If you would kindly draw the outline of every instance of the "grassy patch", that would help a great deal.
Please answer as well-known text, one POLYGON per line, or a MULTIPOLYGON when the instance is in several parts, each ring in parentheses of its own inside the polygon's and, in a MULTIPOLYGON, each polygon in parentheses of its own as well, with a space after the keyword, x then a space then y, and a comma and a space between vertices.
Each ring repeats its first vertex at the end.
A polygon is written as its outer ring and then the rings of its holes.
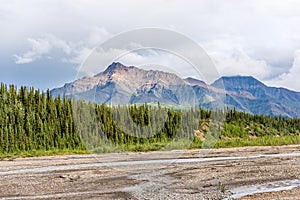
POLYGON ((46 151, 42 150, 30 150, 32 151, 28 151, 16 152, 12 153, 0 154, 0 160, 7 159, 12 159, 22 157, 31 157, 46 156, 61 155, 78 154, 88 154, 89 152, 85 150, 50 150, 46 151))
POLYGON ((222 139, 217 141, 214 146, 216 148, 227 148, 234 147, 253 146, 279 146, 283 145, 300 144, 300 136, 295 136, 289 135, 287 136, 279 136, 281 137, 275 136, 265 136, 254 138, 238 138, 222 139))

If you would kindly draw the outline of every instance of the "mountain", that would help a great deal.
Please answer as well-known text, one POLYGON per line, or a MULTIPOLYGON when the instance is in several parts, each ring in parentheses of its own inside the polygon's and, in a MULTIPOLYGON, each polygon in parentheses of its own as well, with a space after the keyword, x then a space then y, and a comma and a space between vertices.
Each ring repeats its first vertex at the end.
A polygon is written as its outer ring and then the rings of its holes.
POLYGON ((129 104, 149 102, 159 102, 163 104, 180 105, 198 105, 209 108, 214 108, 235 107, 239 110, 249 112, 255 114, 260 114, 274 116, 280 115, 290 117, 300 117, 300 93, 283 88, 269 87, 252 77, 246 76, 222 77, 214 82, 213 84, 209 85, 202 81, 191 77, 183 79, 174 74, 155 70, 145 70, 132 66, 128 67, 121 64, 122 63, 114 62, 106 70, 92 77, 85 77, 70 83, 65 84, 63 87, 51 90, 52 96, 67 96, 71 98, 82 99, 98 103, 116 104, 129 104))
POLYGON ((73 96, 98 103, 127 104, 150 102, 160 102, 166 104, 173 104, 177 105, 182 104, 191 104, 189 95, 193 95, 193 88, 185 81, 174 74, 155 70, 149 70, 149 71, 137 68, 132 66, 128 67, 125 66, 120 63, 112 63, 105 71, 98 74, 93 77, 86 77, 64 85, 62 88, 53 89, 51 92, 53 96, 64 95, 71 97, 73 96))
POLYGON ((241 110, 249 112, 256 114, 261 114, 273 116, 281 115, 291 117, 300 117, 300 93, 283 88, 269 87, 254 78, 250 76, 237 76, 233 77, 223 77, 215 81, 211 86, 224 89, 227 91, 225 103, 229 105, 233 106, 241 110))

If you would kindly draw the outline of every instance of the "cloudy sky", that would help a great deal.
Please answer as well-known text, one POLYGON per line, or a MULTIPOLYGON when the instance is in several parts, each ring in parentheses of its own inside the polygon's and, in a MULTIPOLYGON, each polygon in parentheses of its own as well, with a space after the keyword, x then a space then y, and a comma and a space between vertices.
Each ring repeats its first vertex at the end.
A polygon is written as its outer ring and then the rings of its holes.
MULTIPOLYGON (((150 27, 168 29, 184 35, 191 39, 204 49, 214 62, 218 72, 223 76, 240 75, 251 75, 269 85, 286 87, 300 92, 300 38, 300 0, 225 0, 197 0, 193 1, 173 0, 153 0, 149 1, 131 0, 120 1, 74 0, 47 0, 27 0, 23 1, 5 0, 0 0, 0 70, 0 81, 10 84, 31 85, 42 89, 58 87, 77 78, 80 67, 91 51, 100 44, 121 33, 135 29, 150 27)), ((126 65, 145 65, 151 63, 161 65, 182 65, 181 59, 175 59, 165 53, 144 54, 134 52, 122 58, 126 65)))

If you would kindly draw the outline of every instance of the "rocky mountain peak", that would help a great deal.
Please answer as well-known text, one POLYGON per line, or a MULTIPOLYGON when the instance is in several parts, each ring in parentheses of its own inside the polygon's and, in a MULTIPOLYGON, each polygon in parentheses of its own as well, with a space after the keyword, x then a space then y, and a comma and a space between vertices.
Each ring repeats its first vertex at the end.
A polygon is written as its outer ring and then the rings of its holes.
POLYGON ((155 70, 147 70, 132 66, 128 67, 118 62, 114 62, 104 71, 92 77, 86 77, 67 84, 63 87, 51 90, 52 96, 68 96, 95 102, 100 104, 102 103, 125 104, 129 103, 158 102, 175 105, 188 104, 196 101, 199 106, 211 108, 218 103, 217 99, 224 99, 224 105, 220 105, 220 109, 227 107, 236 107, 237 109, 257 114, 276 115, 300 117, 300 93, 282 88, 277 88, 269 87, 258 80, 250 76, 245 76, 223 77, 214 82, 211 86, 202 81, 194 78, 189 78, 183 79, 172 73, 155 70))
POLYGON ((107 69, 102 73, 107 74, 112 73, 123 70, 127 70, 131 68, 135 68, 131 66, 132 67, 128 67, 119 62, 113 62, 112 64, 107 67, 107 69))
POLYGON ((263 84, 263 83, 251 76, 234 76, 228 77, 224 76, 214 82, 211 86, 218 88, 223 88, 228 91, 236 91, 245 90, 259 88, 263 88, 267 86, 263 84))
POLYGON ((187 78, 183 80, 187 81, 186 82, 193 86, 196 85, 200 86, 207 87, 207 84, 203 81, 190 77, 187 78))

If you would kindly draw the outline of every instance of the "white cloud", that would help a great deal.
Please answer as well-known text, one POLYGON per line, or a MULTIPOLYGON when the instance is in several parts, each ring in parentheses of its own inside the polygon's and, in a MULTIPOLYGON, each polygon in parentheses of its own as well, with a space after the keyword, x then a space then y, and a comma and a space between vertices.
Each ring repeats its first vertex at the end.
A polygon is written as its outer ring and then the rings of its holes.
MULTIPOLYGON (((137 0, 125 1, 70 0, 62 1, 56 0, 44 2, 40 1, 29 0, 25 1, 10 1, 0 5, 1 34, 0 47, 0 52, 9 52, 9 60, 14 53, 14 59, 16 64, 29 63, 50 57, 57 59, 77 65, 88 56, 90 50, 106 39, 121 32, 143 27, 153 27, 170 28, 186 35, 204 47, 216 62, 220 72, 225 75, 232 75, 236 74, 251 75, 266 80, 284 74, 299 72, 290 69, 294 51, 300 48, 300 0, 243 0, 229 0, 225 1, 213 0, 197 0, 188 2, 182 1, 175 1, 155 0, 147 2, 137 0), (27 37, 29 46, 28 50, 20 52, 27 37), (42 38, 40 33, 50 33, 42 38), (236 48, 240 51, 236 54, 236 48)), ((132 54, 132 58, 144 60, 132 54)))
POLYGON ((109 32, 103 27, 96 26, 92 26, 87 28, 88 32, 89 32, 87 38, 85 40, 86 45, 89 46, 94 46, 100 43, 101 42, 103 42, 103 40, 109 38, 111 36, 109 32))
POLYGON ((37 39, 29 38, 27 40, 29 46, 29 50, 23 53, 13 55, 16 64, 23 64, 33 62, 39 59, 46 59, 50 57, 53 58, 52 54, 58 54, 59 54, 59 57, 58 59, 62 60, 64 62, 76 64, 81 64, 91 51, 93 48, 88 46, 93 46, 97 44, 101 38, 103 39, 103 35, 107 36, 109 34, 103 29, 93 27, 93 32, 91 32, 89 36, 82 41, 76 42, 66 41, 51 34, 46 34, 42 37, 37 39), (59 51, 61 51, 60 55, 59 53, 59 51))
POLYGON ((24 64, 33 62, 33 60, 32 56, 25 55, 24 54, 22 58, 22 56, 14 55, 16 65, 17 64, 24 64))
POLYGON ((265 62, 267 61, 252 58, 243 51, 241 50, 236 50, 235 53, 234 53, 229 56, 213 55, 211 56, 215 62, 217 68, 220 74, 224 76, 231 76, 240 75, 249 76, 253 76, 261 80, 272 76, 273 72, 272 67, 265 62))
POLYGON ((32 62, 38 59, 40 59, 44 57, 47 58, 50 53, 57 50, 61 50, 66 54, 70 54, 71 52, 71 47, 64 41, 52 35, 49 35, 49 34, 41 38, 36 39, 30 38, 27 39, 29 46, 29 50, 24 53, 20 54, 15 54, 14 56, 16 65, 17 64, 23 64, 32 62))
POLYGON ((68 63, 72 63, 78 65, 82 63, 87 58, 90 53, 91 53, 92 49, 91 49, 87 47, 82 47, 78 49, 74 49, 73 52, 74 55, 70 58, 66 59, 68 58, 63 58, 63 61, 68 63))
POLYGON ((177 55, 173 53, 162 50, 149 48, 144 49, 139 47, 141 46, 137 44, 131 46, 137 47, 137 49, 130 51, 125 50, 127 49, 115 49, 111 48, 105 52, 102 48, 95 49, 82 64, 78 69, 78 77, 88 76, 92 76, 98 73, 103 71, 113 62, 117 61, 127 66, 134 66, 145 69, 160 70, 168 72, 174 73, 183 78, 190 76, 201 79, 207 81, 205 76, 203 77, 199 68, 195 69, 192 65, 177 55))
POLYGON ((18 55, 14 55, 16 65, 17 64, 23 64, 32 62, 40 58, 41 56, 46 54, 50 52, 52 48, 52 46, 48 40, 44 39, 35 39, 29 38, 27 39, 30 47, 30 50, 22 54, 18 55))
POLYGON ((298 91, 300 91, 300 77, 299 79, 300 73, 300 50, 297 50, 295 53, 293 65, 292 66, 288 72, 284 73, 277 77, 269 81, 267 81, 267 83, 273 86, 290 88, 290 89, 298 91))

